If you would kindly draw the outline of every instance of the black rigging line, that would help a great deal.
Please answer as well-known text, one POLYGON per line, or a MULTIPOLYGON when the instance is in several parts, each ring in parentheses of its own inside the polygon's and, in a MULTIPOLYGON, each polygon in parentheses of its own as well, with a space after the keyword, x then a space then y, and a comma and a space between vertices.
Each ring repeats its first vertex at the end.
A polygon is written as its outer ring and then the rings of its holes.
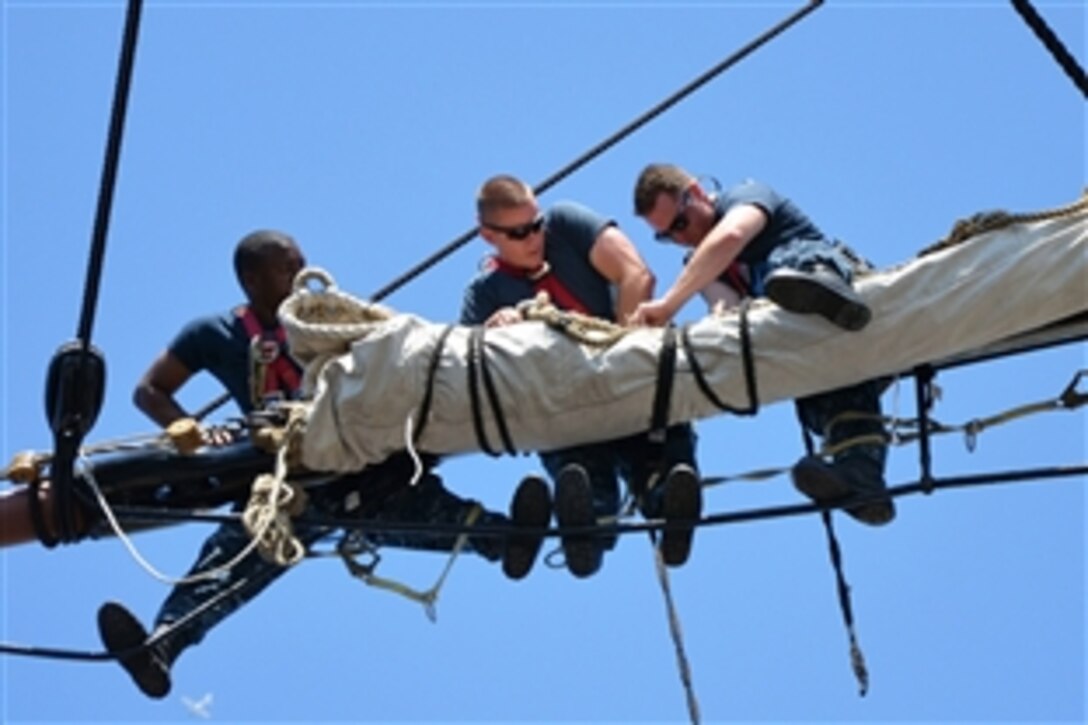
POLYGON ((1011 0, 1013 7, 1041 41, 1057 62, 1085 97, 1088 98, 1088 75, 1037 11, 1029 0, 1011 0))
MULTIPOLYGON (((667 524, 662 522, 600 525, 532 530, 506 525, 476 527, 457 524, 374 522, 333 518, 307 518, 305 522, 324 525, 334 528, 354 529, 364 525, 368 532, 424 532, 454 535, 467 534, 478 536, 503 536, 515 533, 538 533, 547 537, 557 537, 574 534, 609 536, 638 532, 663 530, 679 523, 667 524)), ((889 487, 887 495, 894 497, 930 492, 935 489, 971 487, 1088 475, 1088 465, 1078 465, 999 472, 943 478, 935 481, 910 483, 889 487)), ((830 511, 831 507, 804 503, 729 512, 704 517, 696 526, 700 527, 781 518, 830 511)), ((169 510, 116 505, 114 512, 124 519, 150 521, 201 521, 217 523, 240 523, 240 514, 200 514, 169 510)), ((6 654, 67 660, 98 661, 115 659, 120 656, 108 653, 30 646, 0 642, 0 654, 6 654)))
MULTIPOLYGON (((540 195, 583 166, 686 97, 784 31, 823 4, 823 0, 809 0, 807 5, 789 16, 762 34, 637 118, 534 187, 534 193, 540 195)), ((473 227, 418 264, 370 296, 372 301, 380 301, 476 237, 479 227, 473 227)))
POLYGON ((47 372, 45 401, 47 418, 54 437, 54 455, 51 466, 54 502, 54 534, 45 531, 40 503, 35 496, 31 503, 34 523, 42 542, 47 546, 76 539, 72 496, 74 463, 83 440, 92 427, 101 409, 105 385, 105 359, 101 352, 92 346, 91 340, 116 178, 143 0, 130 0, 128 4, 94 224, 77 340, 63 344, 54 355, 47 372))
MULTIPOLYGON (((451 523, 417 521, 401 522, 318 516, 304 516, 297 520, 309 524, 336 529, 363 529, 370 533, 420 533, 455 536, 462 534, 502 537, 518 533, 538 534, 550 538, 579 534, 608 536, 641 532, 660 531, 681 526, 657 521, 530 529, 509 524, 490 524, 485 527, 451 523)), ((922 493, 929 494, 938 489, 962 488, 1083 476, 1088 475, 1088 465, 1067 465, 991 472, 924 480, 888 487, 887 495, 893 497, 922 493)), ((237 513, 215 513, 117 504, 112 510, 118 519, 130 523, 161 522, 165 524, 180 522, 229 523, 241 524, 241 515, 237 513)), ((828 506, 807 502, 724 512, 705 516, 694 525, 701 527, 741 523, 807 515, 827 510, 828 506)), ((861 498, 848 502, 852 506, 867 502, 861 498)))
POLYGON ((85 284, 83 303, 78 334, 85 346, 89 343, 93 326, 113 199, 132 75, 143 0, 130 0, 128 6, 106 149, 93 231, 91 252, 85 284))

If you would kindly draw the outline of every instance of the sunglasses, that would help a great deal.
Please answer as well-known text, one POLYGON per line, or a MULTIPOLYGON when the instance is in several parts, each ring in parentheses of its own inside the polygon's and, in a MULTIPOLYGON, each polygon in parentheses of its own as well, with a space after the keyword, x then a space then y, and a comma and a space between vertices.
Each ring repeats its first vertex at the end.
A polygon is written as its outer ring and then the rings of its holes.
POLYGON ((678 210, 668 227, 663 230, 655 232, 654 237, 658 242, 667 242, 672 241, 673 236, 687 229, 690 221, 686 213, 686 210, 690 202, 690 190, 684 190, 679 197, 678 206, 678 210))
POLYGON ((540 232, 544 226, 545 220, 543 214, 538 214, 537 217, 530 222, 520 225, 509 227, 485 223, 481 225, 493 231, 499 232, 516 241, 523 241, 533 234, 540 232))

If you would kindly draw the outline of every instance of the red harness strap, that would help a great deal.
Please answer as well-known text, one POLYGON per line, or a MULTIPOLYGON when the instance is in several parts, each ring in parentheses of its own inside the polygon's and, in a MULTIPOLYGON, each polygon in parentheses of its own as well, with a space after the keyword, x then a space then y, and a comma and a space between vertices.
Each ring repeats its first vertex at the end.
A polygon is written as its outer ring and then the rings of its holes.
POLYGON ((256 346, 258 361, 265 366, 264 380, 262 393, 263 397, 273 397, 279 394, 286 398, 294 397, 301 384, 300 370, 297 365, 291 358, 288 351, 285 330, 281 324, 270 330, 264 329, 257 317, 249 306, 242 306, 235 311, 241 320, 252 345, 256 346))
POLYGON ((528 279, 532 284, 535 292, 544 291, 548 293, 551 300, 559 309, 577 312, 588 315, 592 314, 587 306, 560 280, 551 271, 550 265, 546 262, 537 271, 531 271, 511 265, 494 256, 491 260, 497 270, 514 277, 528 279))

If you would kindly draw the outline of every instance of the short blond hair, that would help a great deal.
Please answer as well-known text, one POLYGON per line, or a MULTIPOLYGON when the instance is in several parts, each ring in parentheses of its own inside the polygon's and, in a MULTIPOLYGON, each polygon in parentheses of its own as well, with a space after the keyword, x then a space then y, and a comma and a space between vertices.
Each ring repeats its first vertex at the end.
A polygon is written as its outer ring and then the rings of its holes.
POLYGON ((634 198, 635 214, 643 217, 652 211, 660 194, 667 193, 676 197, 690 186, 696 178, 680 167, 672 164, 654 163, 646 166, 642 171, 637 179, 634 191, 634 198))
POLYGON ((516 177, 508 174, 501 174, 489 178, 480 188, 477 194, 476 204, 479 217, 483 219, 495 210, 516 208, 533 201, 535 197, 533 191, 527 184, 516 177))

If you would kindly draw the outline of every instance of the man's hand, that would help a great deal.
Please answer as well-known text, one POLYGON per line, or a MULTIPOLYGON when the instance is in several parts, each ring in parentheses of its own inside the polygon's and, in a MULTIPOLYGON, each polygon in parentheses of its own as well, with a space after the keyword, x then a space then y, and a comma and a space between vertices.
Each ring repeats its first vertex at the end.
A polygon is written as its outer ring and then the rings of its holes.
POLYGON ((627 323, 633 326, 665 326, 672 318, 677 311, 663 298, 640 303, 628 318, 627 323))
POLYGON ((485 327, 499 327, 521 322, 522 318, 519 312, 513 307, 505 307, 499 309, 490 316, 485 323, 485 327))

